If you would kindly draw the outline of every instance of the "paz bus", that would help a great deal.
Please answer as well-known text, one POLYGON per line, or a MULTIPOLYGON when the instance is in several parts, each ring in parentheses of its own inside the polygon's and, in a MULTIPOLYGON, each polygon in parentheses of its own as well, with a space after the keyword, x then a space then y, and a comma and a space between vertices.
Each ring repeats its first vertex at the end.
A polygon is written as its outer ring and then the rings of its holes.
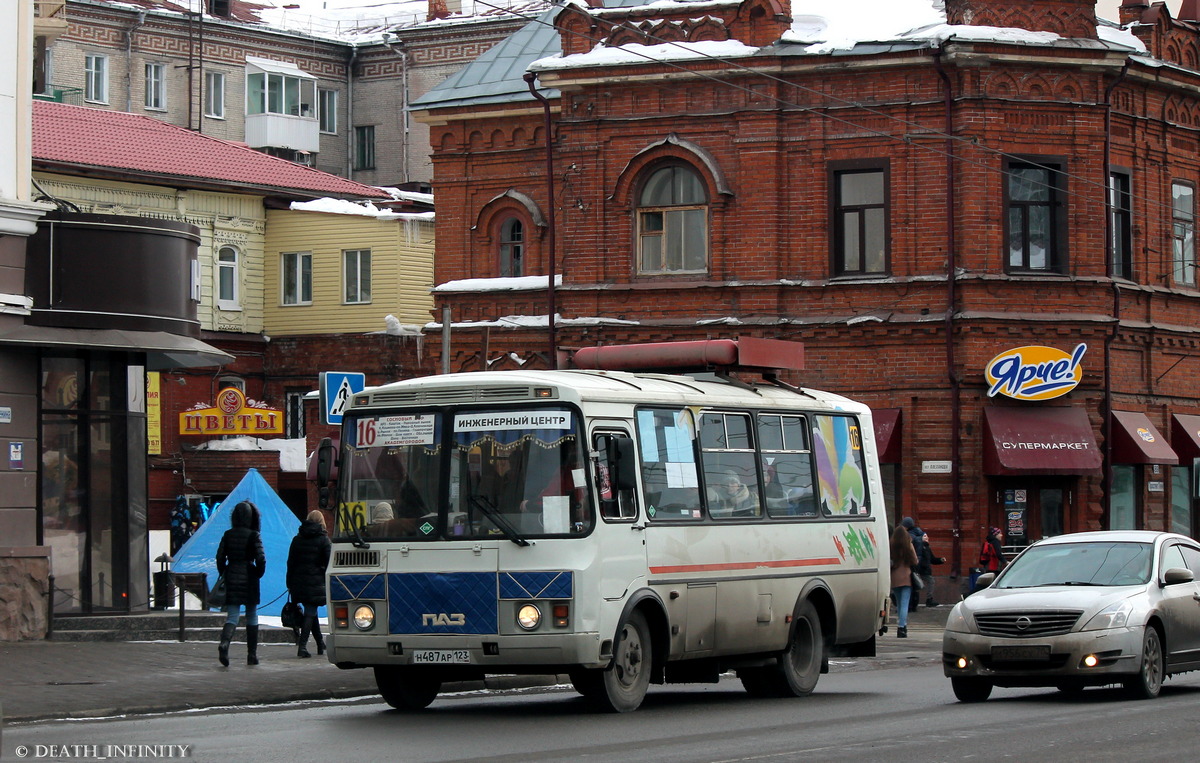
POLYGON ((478 680, 490 674, 565 674, 579 693, 604 711, 629 712, 640 706, 650 683, 713 682, 732 671, 752 696, 803 696, 812 693, 832 654, 874 655, 875 635, 884 633, 890 583, 887 528, 870 409, 837 394, 790 386, 776 378, 779 368, 802 366, 802 345, 775 340, 732 339, 582 349, 574 355, 575 370, 472 372, 419 378, 365 389, 344 410, 339 447, 323 442, 315 462, 323 500, 335 499, 333 550, 327 580, 331 621, 328 659, 340 668, 372 668, 382 698, 396 709, 419 710, 431 704, 445 681, 478 680), (748 383, 730 372, 758 371, 762 379, 748 383))

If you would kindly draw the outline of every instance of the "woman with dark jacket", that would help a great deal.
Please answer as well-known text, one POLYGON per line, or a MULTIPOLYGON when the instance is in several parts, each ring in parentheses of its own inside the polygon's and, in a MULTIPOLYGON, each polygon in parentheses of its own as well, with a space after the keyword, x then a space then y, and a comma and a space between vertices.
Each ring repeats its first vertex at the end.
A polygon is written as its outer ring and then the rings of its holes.
POLYGON ((307 658, 311 655, 306 649, 310 631, 315 639, 318 655, 325 654, 325 645, 317 615, 319 607, 326 604, 325 575, 331 552, 331 543, 328 537, 323 512, 314 509, 308 514, 291 543, 287 566, 286 583, 291 599, 303 605, 304 619, 298 639, 298 657, 307 658))
POLYGON ((226 604, 227 620, 222 630, 218 653, 221 664, 228 667, 228 650, 236 629, 240 608, 245 607, 247 639, 247 665, 257 665, 258 623, 257 608, 260 598, 259 582, 265 572, 265 557, 260 532, 260 516, 257 507, 249 501, 242 501, 235 506, 231 518, 231 529, 225 532, 216 552, 216 566, 218 573, 224 577, 226 585, 226 604))

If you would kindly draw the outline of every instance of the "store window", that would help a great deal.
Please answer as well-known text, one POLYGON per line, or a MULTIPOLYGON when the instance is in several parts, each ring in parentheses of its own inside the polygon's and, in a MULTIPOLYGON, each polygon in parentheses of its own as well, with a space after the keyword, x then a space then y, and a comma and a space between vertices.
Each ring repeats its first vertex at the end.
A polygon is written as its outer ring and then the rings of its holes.
POLYGON ((1109 523, 1108 530, 1127 530, 1140 529, 1140 514, 1141 494, 1140 465, 1116 464, 1111 466, 1112 478, 1111 486, 1109 523))
POLYGON ((1190 461, 1181 458, 1181 464, 1171 468, 1171 531, 1193 537, 1194 525, 1194 507, 1197 494, 1196 487, 1198 460, 1194 459, 1190 461))

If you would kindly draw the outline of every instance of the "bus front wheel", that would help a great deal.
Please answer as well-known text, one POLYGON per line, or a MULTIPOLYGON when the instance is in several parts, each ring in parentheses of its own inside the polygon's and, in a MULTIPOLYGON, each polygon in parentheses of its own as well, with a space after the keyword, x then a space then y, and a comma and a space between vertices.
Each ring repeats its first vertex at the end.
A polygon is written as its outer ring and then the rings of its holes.
POLYGON ((652 664, 652 647, 649 628, 644 615, 634 610, 619 630, 614 648, 613 666, 600 672, 601 687, 593 694, 586 680, 576 687, 606 711, 622 713, 636 710, 642 702, 648 689, 652 664))
POLYGON ((390 666, 374 666, 374 673, 377 686, 384 701, 395 709, 405 711, 415 711, 424 709, 436 698, 442 683, 435 677, 400 667, 390 666))

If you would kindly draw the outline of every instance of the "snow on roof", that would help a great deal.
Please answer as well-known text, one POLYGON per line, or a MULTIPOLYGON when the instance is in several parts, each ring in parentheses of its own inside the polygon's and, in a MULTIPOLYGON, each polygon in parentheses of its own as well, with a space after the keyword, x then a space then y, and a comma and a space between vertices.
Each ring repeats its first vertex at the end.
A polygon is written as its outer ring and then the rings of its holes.
POLYGON ((273 27, 318 37, 334 38, 346 42, 365 42, 378 41, 390 30, 423 26, 433 27, 469 23, 484 18, 498 19, 517 14, 529 16, 537 14, 549 4, 546 0, 461 0, 461 11, 444 19, 428 20, 429 0, 259 0, 264 7, 256 12, 264 23, 273 27))
POLYGON ((240 436, 222 440, 209 440, 197 446, 197 450, 221 451, 264 451, 271 450, 279 452, 281 472, 305 472, 307 467, 306 442, 305 438, 289 439, 262 439, 245 436, 240 436))
POLYGON ((386 209, 380 209, 370 202, 360 203, 342 199, 328 198, 320 198, 308 201, 290 203, 290 209, 296 211, 317 212, 330 214, 351 215, 373 217, 383 220, 435 220, 435 212, 404 213, 386 209))
MULTIPOLYGON (((464 279, 445 282, 434 287, 432 291, 437 292, 507 291, 543 289, 548 287, 548 276, 526 276, 524 277, 490 278, 464 279)), ((555 286, 562 286, 562 275, 555 275, 555 286)))

